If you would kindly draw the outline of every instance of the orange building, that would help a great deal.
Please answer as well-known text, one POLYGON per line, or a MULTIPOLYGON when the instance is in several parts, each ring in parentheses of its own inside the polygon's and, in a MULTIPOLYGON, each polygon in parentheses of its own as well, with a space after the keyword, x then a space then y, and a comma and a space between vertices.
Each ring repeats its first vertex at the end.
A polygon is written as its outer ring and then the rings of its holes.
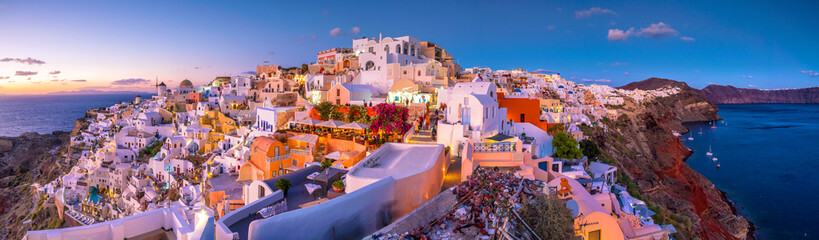
POLYGON ((304 165, 304 159, 300 160, 291 158, 289 148, 283 143, 275 139, 268 137, 261 136, 254 139, 252 144, 250 160, 242 165, 240 171, 237 181, 252 180, 264 180, 283 175, 299 168, 304 165))
POLYGON ((498 100, 499 108, 507 108, 507 121, 522 122, 530 123, 545 131, 551 126, 547 121, 540 121, 541 111, 541 106, 540 99, 524 98, 506 98, 502 92, 498 92, 498 100))

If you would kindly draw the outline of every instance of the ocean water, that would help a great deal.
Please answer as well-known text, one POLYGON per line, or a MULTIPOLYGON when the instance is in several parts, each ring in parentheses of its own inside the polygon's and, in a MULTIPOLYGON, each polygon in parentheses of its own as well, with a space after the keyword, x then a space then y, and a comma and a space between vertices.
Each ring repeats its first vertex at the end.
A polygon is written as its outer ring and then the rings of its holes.
MULTIPOLYGON (((75 120, 82 117, 86 111, 92 108, 103 107, 107 107, 122 101, 133 101, 136 94, 102 94, 100 95, 20 95, 15 96, 5 95, 0 95, 0 136, 18 136, 23 133, 28 132, 36 132, 44 134, 59 130, 64 131, 72 131, 75 120)), ((143 98, 149 98, 151 97, 144 93, 143 98)))
POLYGON ((715 123, 717 129, 712 129, 709 123, 687 124, 691 132, 682 137, 686 146, 695 150, 694 154, 686 161, 690 166, 713 182, 718 189, 725 191, 738 206, 741 212, 751 220, 759 230, 757 235, 761 239, 819 239, 819 225, 813 222, 813 218, 819 215, 819 206, 816 202, 819 197, 819 128, 819 105, 773 104, 745 104, 741 105, 719 105, 719 115, 725 119, 715 123), (714 157, 705 156, 710 146, 714 157), (686 141, 689 136, 693 137, 694 141, 686 141), (712 157, 719 158, 713 162, 712 157))

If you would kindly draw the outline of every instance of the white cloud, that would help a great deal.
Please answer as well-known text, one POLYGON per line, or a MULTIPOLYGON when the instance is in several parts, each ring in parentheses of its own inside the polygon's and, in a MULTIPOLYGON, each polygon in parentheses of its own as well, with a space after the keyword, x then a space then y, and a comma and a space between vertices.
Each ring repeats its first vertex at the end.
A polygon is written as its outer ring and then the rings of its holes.
POLYGON ((653 24, 646 28, 641 28, 639 35, 651 38, 662 38, 670 36, 674 36, 678 35, 677 30, 673 29, 669 25, 662 22, 657 23, 653 24))
POLYGON ((758 86, 750 84, 747 86, 753 88, 758 88, 758 86))
POLYGON ((329 35, 333 37, 335 37, 343 35, 352 35, 359 34, 361 31, 360 27, 355 26, 349 31, 351 32, 344 32, 340 29, 342 28, 337 27, 331 30, 330 29, 329 35))
POLYGON ((620 66, 627 65, 630 63, 620 62, 615 62, 610 64, 612 65, 610 66, 620 66))
POLYGON ((742 78, 753 79, 753 76, 749 75, 743 75, 741 76, 742 78))
POLYGON ((624 72, 624 75, 628 76, 629 74, 629 72, 624 72))
POLYGON ((607 37, 609 41, 624 41, 628 39, 628 37, 632 35, 634 31, 634 28, 631 28, 626 31, 625 31, 618 29, 609 29, 607 37))
POLYGON ((60 74, 62 72, 58 70, 54 71, 48 73, 52 75, 60 74))
POLYGON ((335 37, 341 34, 341 29, 337 27, 338 28, 333 28, 335 29, 330 30, 329 35, 335 37))
POLYGON ((581 81, 588 82, 599 82, 603 83, 603 82, 607 83, 612 81, 608 79, 584 79, 586 78, 582 79, 581 81))
MULTIPOLYGON (((631 36, 636 36, 649 38, 656 39, 663 39, 671 36, 675 36, 679 34, 678 31, 670 27, 671 26, 662 22, 654 23, 647 27, 635 32, 633 27, 625 31, 618 29, 609 29, 608 32, 608 37, 607 35, 609 41, 625 41, 631 36)), ((686 41, 694 41, 694 39, 690 37, 682 37, 681 40, 686 41)))
POLYGON ((800 71, 801 73, 806 74, 811 77, 815 77, 819 76, 819 72, 818 72, 811 70, 804 70, 800 71))
POLYGON ((547 28, 547 30, 553 30, 557 28, 553 25, 549 25, 547 28))
POLYGON ((607 9, 596 7, 589 8, 591 9, 580 11, 575 11, 576 18, 582 18, 589 17, 593 15, 611 14, 615 14, 617 13, 609 9, 607 9))
POLYGON ((31 65, 40 65, 45 64, 45 62, 41 60, 37 59, 34 59, 30 57, 24 59, 20 58, 6 58, 0 59, 0 62, 14 62, 26 64, 31 65))
POLYGON ((39 72, 27 71, 16 71, 15 76, 30 76, 35 75, 39 72))

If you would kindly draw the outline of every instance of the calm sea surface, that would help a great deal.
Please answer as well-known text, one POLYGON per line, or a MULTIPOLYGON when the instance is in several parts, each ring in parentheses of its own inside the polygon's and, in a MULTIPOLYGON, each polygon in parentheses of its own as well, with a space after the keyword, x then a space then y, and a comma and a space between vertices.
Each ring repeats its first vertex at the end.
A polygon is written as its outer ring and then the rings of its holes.
POLYGON ((690 133, 682 137, 695 152, 687 161, 690 166, 713 182, 719 190, 726 191, 737 204, 742 212, 760 229, 758 234, 761 239, 819 239, 819 226, 813 221, 819 214, 819 151, 819 105, 751 104, 745 105, 719 105, 719 115, 725 119, 716 123, 717 129, 711 129, 712 124, 688 124, 690 133), (705 156, 711 146, 714 157, 705 156), (687 142, 689 136, 695 139, 687 142))
MULTIPOLYGON (((105 94, 103 95, 62 95, 14 96, 6 96, 0 95, 0 136, 18 136, 23 133, 28 132, 36 132, 44 134, 59 130, 64 131, 71 131, 74 125, 75 120, 82 117, 87 110, 98 107, 107 107, 122 101, 133 101, 135 94, 105 94)), ((144 94, 143 97, 149 98, 148 94, 144 94)))

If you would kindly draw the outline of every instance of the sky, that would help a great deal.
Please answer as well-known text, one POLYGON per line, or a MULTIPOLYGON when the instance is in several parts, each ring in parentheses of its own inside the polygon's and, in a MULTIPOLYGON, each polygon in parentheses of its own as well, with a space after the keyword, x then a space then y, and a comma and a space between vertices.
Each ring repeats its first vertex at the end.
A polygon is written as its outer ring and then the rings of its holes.
POLYGON ((819 86, 819 1, 789 2, 727 1, 595 1, 584 2, 552 1, 330 1, 74 1, 0 0, 0 94, 43 94, 63 91, 94 90, 152 90, 156 79, 174 86, 185 78, 202 85, 217 76, 245 74, 266 61, 286 67, 315 62, 317 52, 336 47, 350 47, 353 38, 385 36, 412 36, 445 47, 462 67, 480 66, 501 69, 552 70, 573 81, 618 86, 652 77, 660 77, 683 81, 696 88, 716 84, 765 89, 798 88, 819 86))

